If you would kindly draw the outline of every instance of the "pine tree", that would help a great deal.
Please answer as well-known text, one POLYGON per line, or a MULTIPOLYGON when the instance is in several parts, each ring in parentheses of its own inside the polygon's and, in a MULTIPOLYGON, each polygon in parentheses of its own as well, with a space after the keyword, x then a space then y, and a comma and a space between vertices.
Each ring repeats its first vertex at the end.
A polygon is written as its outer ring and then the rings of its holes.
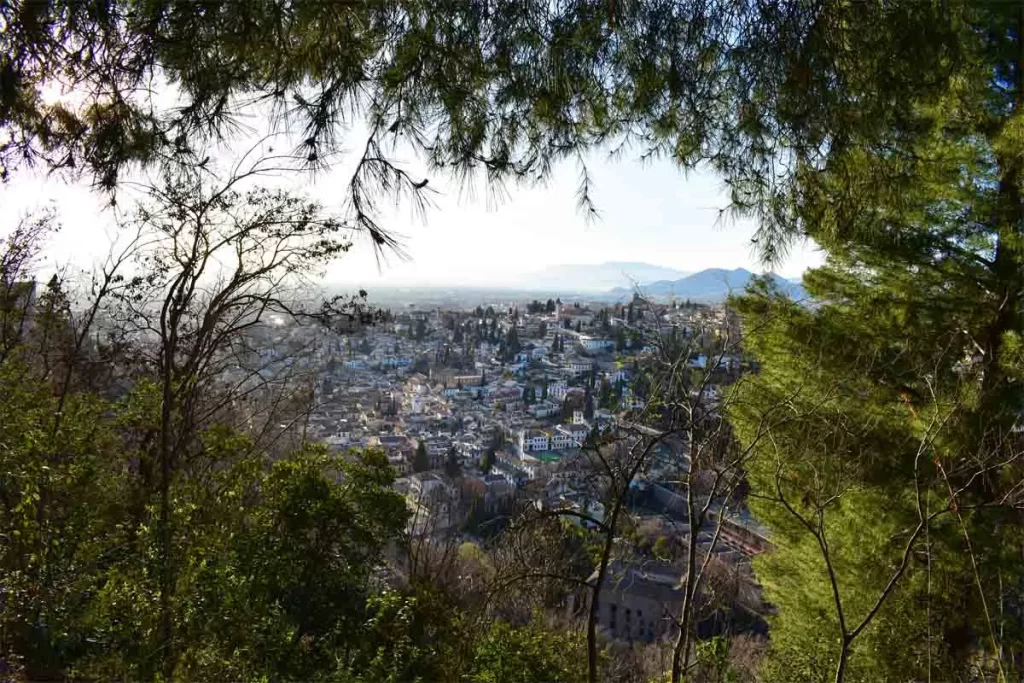
POLYGON ((780 680, 817 680, 823 667, 834 680, 924 680, 938 673, 950 679, 969 676, 973 658, 986 657, 994 680, 1020 677, 1003 653, 1024 645, 1019 630, 990 608, 1004 596, 1007 582, 1021 590, 1024 573, 1008 564, 1024 550, 1024 538, 1006 516, 1005 489, 1024 478, 1014 427, 1024 403, 1022 252, 1024 144, 1016 126, 1024 99, 1024 17, 994 7, 974 17, 1000 38, 986 44, 965 37, 955 79, 942 82, 943 94, 908 111, 886 111, 846 145, 831 149, 828 162, 802 179, 801 196, 790 218, 827 251, 826 265, 804 275, 804 286, 817 303, 812 309, 795 305, 765 282, 751 295, 735 301, 759 374, 743 384, 734 419, 742 441, 760 445, 750 470, 754 511, 772 527, 779 550, 757 561, 768 599, 779 610, 772 623, 772 659, 769 669, 780 680), (759 441, 757 423, 782 409, 791 416, 771 430, 771 440, 759 441))

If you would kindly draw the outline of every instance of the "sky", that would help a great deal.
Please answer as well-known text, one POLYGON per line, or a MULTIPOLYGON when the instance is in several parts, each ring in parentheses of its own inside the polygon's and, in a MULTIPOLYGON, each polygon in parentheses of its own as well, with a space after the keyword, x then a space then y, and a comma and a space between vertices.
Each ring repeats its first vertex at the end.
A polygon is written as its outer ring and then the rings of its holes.
MULTIPOLYGON (((544 187, 511 187, 503 200, 487 201, 488 193, 482 185, 465 188, 443 177, 431 177, 429 187, 438 191, 424 221, 418 219, 407 205, 389 206, 381 224, 400 235, 407 260, 391 256, 379 264, 368 243, 358 240, 355 248, 327 269, 325 283, 364 287, 402 285, 528 286, 531 273, 553 265, 599 263, 611 261, 645 262, 685 271, 744 267, 757 272, 764 270, 750 246, 755 225, 747 220, 722 225, 718 213, 727 203, 721 182, 709 172, 684 173, 666 160, 644 164, 626 157, 613 161, 595 153, 588 160, 592 191, 600 216, 588 222, 577 207, 578 167, 570 162, 557 167, 544 187)), ((11 230, 20 215, 52 203, 64 226, 46 253, 48 264, 88 266, 104 257, 111 239, 117 236, 114 218, 102 199, 83 184, 71 184, 33 172, 20 171, 5 185, 0 185, 0 236, 11 230)), ((288 182, 331 206, 341 206, 351 166, 342 163, 334 170, 315 178, 305 175, 288 182)), ((774 270, 787 277, 797 277, 807 268, 821 264, 821 255, 811 244, 796 245, 787 260, 774 270)), ((397 156, 415 170, 416 160, 397 156)))

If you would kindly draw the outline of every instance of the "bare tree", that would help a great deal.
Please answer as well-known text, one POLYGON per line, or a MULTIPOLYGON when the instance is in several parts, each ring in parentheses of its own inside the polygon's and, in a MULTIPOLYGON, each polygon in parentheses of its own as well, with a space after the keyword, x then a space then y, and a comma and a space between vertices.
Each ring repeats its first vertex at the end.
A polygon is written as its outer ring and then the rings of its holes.
MULTIPOLYGON (((742 447, 733 435, 727 415, 737 394, 730 385, 736 375, 732 369, 741 351, 739 335, 726 314, 726 321, 697 321, 679 338, 678 334, 654 340, 656 372, 662 377, 646 410, 670 414, 674 423, 680 424, 682 445, 685 457, 676 459, 675 485, 685 502, 685 556, 681 584, 683 595, 680 612, 675 621, 678 632, 673 651, 670 679, 674 683, 680 681, 690 667, 690 657, 698 596, 731 514, 740 503, 737 492, 744 479, 744 469, 760 441, 769 431, 771 424, 789 419, 781 410, 764 414, 754 436, 742 447), (701 548, 701 533, 710 526, 711 539, 701 548), (716 339, 712 346, 707 339, 716 339)), ((647 420, 658 419, 648 414, 647 420)))
MULTIPOLYGON (((127 272, 126 286, 117 290, 105 312, 121 338, 139 352, 139 369, 156 383, 160 405, 156 430, 139 463, 143 481, 152 483, 158 495, 160 630, 159 641, 164 678, 172 678, 176 659, 172 617, 176 569, 170 513, 173 481, 179 471, 203 467, 202 429, 225 410, 246 411, 242 398, 258 396, 264 412, 263 429, 273 429, 285 402, 300 402, 290 427, 309 407, 309 385, 303 374, 270 363, 241 363, 260 351, 249 342, 251 336, 269 325, 326 315, 352 302, 312 309, 299 304, 299 287, 330 260, 348 250, 353 229, 315 203, 285 191, 258 187, 252 182, 273 166, 259 158, 244 169, 237 165, 223 180, 204 168, 177 167, 146 188, 136 210, 124 220, 125 226, 140 235, 145 247, 136 251, 127 272), (276 399, 267 400, 272 388, 277 384, 276 399)), ((277 440, 262 433, 254 441, 264 446, 277 440)), ((348 306, 346 313, 354 316, 356 307, 348 306)), ((244 417, 254 419, 255 410, 244 417)))

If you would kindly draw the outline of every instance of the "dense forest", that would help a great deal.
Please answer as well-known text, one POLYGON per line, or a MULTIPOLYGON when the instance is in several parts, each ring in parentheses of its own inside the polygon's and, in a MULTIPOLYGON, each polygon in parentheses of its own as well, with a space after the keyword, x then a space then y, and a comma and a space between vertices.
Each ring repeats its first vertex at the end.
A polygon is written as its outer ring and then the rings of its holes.
MULTIPOLYGON (((33 284, 42 253, 68 226, 42 211, 0 231, 0 680, 248 680, 547 682, 596 681, 1017 681, 1024 675, 1024 196, 1024 6, 1015 2, 776 0, 18 0, 0 3, 0 180, 36 172, 91 185, 118 217, 107 260, 87 273, 64 271, 33 284), (741 355, 753 370, 710 392, 716 366, 695 366, 693 339, 661 338, 643 370, 646 407, 615 433, 591 434, 586 443, 605 517, 569 525, 566 511, 521 510, 486 546, 438 546, 409 531, 411 511, 393 487, 396 474, 380 451, 339 452, 303 436, 311 384, 303 364, 259 354, 258 339, 271 318, 328 331, 380 321, 361 293, 324 299, 310 280, 364 237, 383 254, 402 249, 380 210, 396 200, 429 214, 432 176, 493 187, 542 184, 559 163, 580 168, 579 210, 596 216, 602 200, 589 183, 586 154, 598 152, 713 170, 730 190, 723 215, 756 219, 755 250, 771 266, 804 238, 822 247, 826 263, 804 275, 808 300, 793 302, 765 280, 731 299, 729 333, 701 354, 741 355), (768 610, 766 641, 705 635, 698 626, 725 587, 692 532, 679 549, 681 603, 673 639, 626 649, 602 639, 597 612, 608 574, 638 532, 626 513, 635 480, 666 450, 686 455, 679 481, 692 529, 720 520, 739 501, 770 529, 773 548, 753 561, 768 610), (342 203, 326 206, 270 181, 342 166, 351 170, 342 203)), ((501 348, 511 358, 521 342, 508 336, 501 348)))

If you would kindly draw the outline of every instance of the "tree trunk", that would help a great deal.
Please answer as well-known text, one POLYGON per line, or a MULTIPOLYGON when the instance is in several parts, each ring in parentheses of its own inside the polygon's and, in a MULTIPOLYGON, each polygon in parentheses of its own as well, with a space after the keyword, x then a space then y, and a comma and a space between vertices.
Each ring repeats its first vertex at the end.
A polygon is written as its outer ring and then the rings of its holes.
POLYGON ((683 674, 689 666, 689 656, 691 620, 696 586, 696 554, 699 529, 693 528, 696 515, 692 493, 693 475, 693 463, 692 456, 687 476, 687 520, 689 527, 689 535, 687 545, 686 572, 685 579, 683 583, 684 593, 680 619, 680 631, 677 637, 673 652, 671 676, 671 683, 679 683, 682 679, 683 674))
POLYGON ((171 482, 171 461, 172 451, 171 438, 173 390, 169 360, 165 360, 162 394, 160 447, 160 502, 159 525, 160 601, 160 651, 161 673, 163 680, 168 682, 172 680, 175 666, 173 640, 173 624, 171 600, 174 582, 171 564, 171 535, 169 491, 171 482))
POLYGON ((848 659, 850 642, 846 635, 844 635, 840 655, 835 674, 834 683, 842 683, 844 679, 848 659))

